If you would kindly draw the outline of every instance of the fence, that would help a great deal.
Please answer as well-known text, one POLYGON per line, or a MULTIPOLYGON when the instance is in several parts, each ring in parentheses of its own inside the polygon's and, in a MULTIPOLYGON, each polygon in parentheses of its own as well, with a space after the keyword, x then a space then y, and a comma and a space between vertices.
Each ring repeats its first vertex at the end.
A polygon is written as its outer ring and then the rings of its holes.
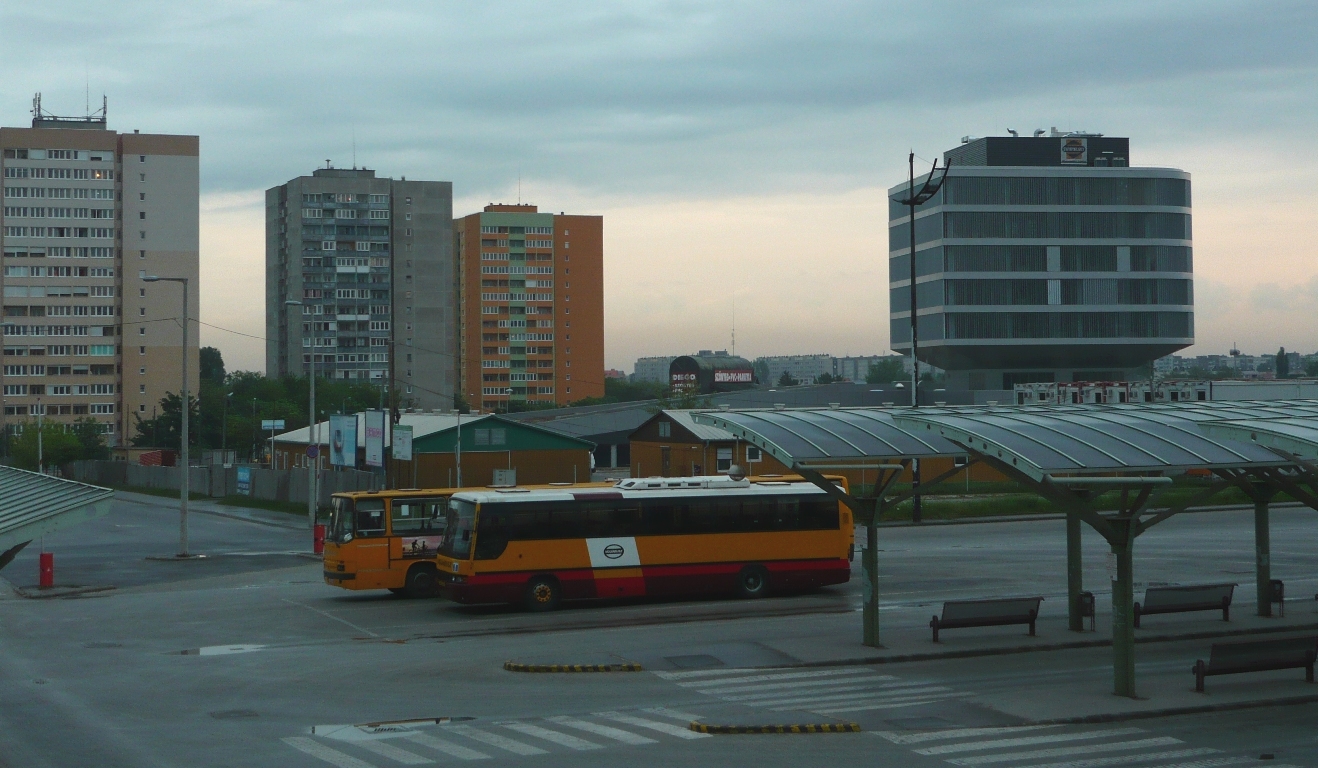
MULTIPOLYGON (((148 466, 117 461, 79 461, 70 465, 72 479, 93 484, 151 488, 177 491, 180 487, 182 467, 148 466)), ((308 473, 307 469, 275 470, 252 467, 249 497, 256 499, 305 504, 308 496, 308 473)), ((237 479, 238 467, 192 466, 189 479, 191 492, 217 497, 239 495, 237 479)), ((367 472, 323 470, 320 475, 318 507, 328 506, 332 493, 379 489, 381 475, 367 472)))

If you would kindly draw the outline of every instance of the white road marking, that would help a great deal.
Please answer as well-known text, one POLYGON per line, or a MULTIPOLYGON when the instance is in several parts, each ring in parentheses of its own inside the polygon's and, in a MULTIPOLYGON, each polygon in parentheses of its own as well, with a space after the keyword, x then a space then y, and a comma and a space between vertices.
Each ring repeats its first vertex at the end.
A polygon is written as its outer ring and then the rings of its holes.
POLYGON ((556 731, 531 724, 517 722, 501 723, 502 726, 526 735, 542 739, 573 749, 583 751, 603 748, 599 744, 583 739, 556 731))
POLYGON ((716 688, 702 688, 697 691, 707 695, 722 696, 726 694, 737 694, 771 690, 792 689, 826 688, 840 684, 852 684, 867 680, 881 681, 895 679, 889 676, 863 675, 859 676, 821 680, 800 681, 738 685, 716 688))
POLYGON ((792 704, 815 704, 826 705, 832 702, 859 701, 871 700, 877 703, 887 700, 897 700, 901 698, 929 698, 928 694, 950 692, 954 689, 944 686, 931 686, 922 688, 910 688, 886 691, 878 691, 822 696, 779 699, 777 698, 759 702, 747 701, 743 703, 749 706, 780 706, 792 704))
POLYGON ((1106 768, 1110 766, 1124 766, 1138 763, 1151 762, 1184 757, 1194 757, 1217 753, 1221 751, 1209 748, 1191 748, 1187 749, 1129 755, 1125 755, 1050 763, 1030 768, 1106 768))
MULTIPOLYGON (((987 755, 949 759, 949 763, 960 766, 976 766, 1027 759, 1038 759, 1141 749, 1169 746, 1184 743, 1179 739, 1172 737, 1154 737, 1130 741, 1056 748, 1019 753, 987 755)), ((1221 752, 1214 749, 1196 750, 1187 750, 1196 754, 1185 756, 1194 756, 1221 752)))
POLYGON ((684 712, 663 707, 657 707, 644 709, 642 711, 659 716, 671 718, 688 723, 694 721, 702 719, 701 715, 684 712))
POLYGON ((473 727, 464 725, 453 725, 446 728, 448 732, 455 733, 510 752, 521 755, 531 755, 548 754, 545 750, 509 738, 479 730, 473 727))
POLYGON ((400 748, 381 740, 363 740, 355 742, 356 746, 386 758, 408 765, 417 765, 434 763, 435 761, 400 748))
POLYGON ((412 733, 401 737, 408 740, 435 750, 463 760, 489 759, 490 755, 422 733, 412 733))
POLYGON ((718 669, 696 670, 678 672, 658 671, 653 671, 653 674, 665 680, 677 680, 740 674, 746 674, 749 670, 742 668, 727 668, 725 669, 718 669))
MULTIPOLYGON (((930 681, 923 680, 919 681, 904 681, 875 684, 862 683, 842 685, 824 689, 823 693, 832 694, 859 691, 876 691, 932 685, 930 681)), ((791 699, 803 698, 809 693, 788 690, 769 693, 764 696, 757 694, 748 694, 733 696, 722 696, 723 701, 738 702, 758 699, 763 700, 767 695, 770 699, 779 697, 791 699)))
POLYGON ((1105 738, 1131 735, 1145 732, 1139 728, 1123 728, 1081 732, 1063 733, 1039 736, 969 742, 950 744, 914 750, 917 754, 928 755, 940 755, 983 750, 1002 749, 1029 745, 1105 738))
POLYGON ((206 646, 198 649, 198 655, 203 656, 212 656, 238 654, 259 651, 267 647, 265 644, 236 644, 232 645, 206 646))
POLYGON ((725 678, 714 681, 693 682, 677 683, 683 687, 719 687, 728 685, 782 680, 845 676, 853 676, 865 674, 875 674, 871 669, 863 672, 852 669, 832 669, 801 672, 791 672, 753 675, 734 678, 725 678))
POLYGON ((690 740, 709 737, 710 734, 700 733, 693 731, 688 728, 674 725, 668 723, 649 720, 617 712, 596 712, 596 716, 622 723, 657 731, 675 737, 690 740))
POLYGON ((916 706, 939 702, 952 698, 961 698, 975 695, 968 692, 955 692, 938 696, 919 696, 907 697, 902 700, 893 700, 883 703, 869 704, 861 706, 848 706, 824 708, 813 708, 809 710, 820 714, 828 714, 901 708, 916 706))
POLYGON ((546 718, 550 722, 583 731, 631 745, 640 745, 657 743, 655 740, 620 729, 570 717, 562 716, 546 718))
POLYGON ((339 617, 320 609, 292 600, 281 598, 283 602, 298 606, 345 625, 357 631, 376 638, 380 637, 380 635, 343 618, 339 617))
POLYGON ((374 765, 319 743, 308 737, 286 737, 281 741, 300 751, 341 768, 377 768, 374 765))
POLYGON ((982 736, 1004 735, 1055 728, 1059 726, 1047 725, 1036 725, 1032 726, 967 728, 917 733, 900 733, 888 731, 874 731, 873 734, 893 743, 907 745, 949 739, 977 737, 982 736))

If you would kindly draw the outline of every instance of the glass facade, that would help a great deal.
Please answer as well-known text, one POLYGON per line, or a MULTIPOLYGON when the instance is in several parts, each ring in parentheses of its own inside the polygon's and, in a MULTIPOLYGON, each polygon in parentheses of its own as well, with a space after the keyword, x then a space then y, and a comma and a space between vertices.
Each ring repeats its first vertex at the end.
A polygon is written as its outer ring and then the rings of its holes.
POLYGON ((1190 207, 1190 189, 1188 180, 1169 178, 1087 178, 1065 177, 952 177, 948 178, 944 190, 946 203, 950 205, 976 205, 1045 206, 1068 205, 1110 206, 1155 206, 1190 207))

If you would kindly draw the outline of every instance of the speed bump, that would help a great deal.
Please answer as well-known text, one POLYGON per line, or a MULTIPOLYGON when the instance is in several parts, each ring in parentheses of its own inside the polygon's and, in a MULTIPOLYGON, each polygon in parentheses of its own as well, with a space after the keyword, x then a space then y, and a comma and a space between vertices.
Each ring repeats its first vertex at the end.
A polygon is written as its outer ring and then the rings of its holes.
POLYGON ((860 732, 862 727, 857 723, 793 724, 777 725, 711 725, 692 721, 689 725, 690 730, 700 733, 715 735, 746 734, 786 734, 809 733, 845 733, 860 732))
POLYGON ((556 664, 525 664, 508 661, 502 666, 505 670, 513 672, 542 673, 580 673, 603 672, 638 672, 643 671, 642 665, 635 663, 601 664, 574 665, 556 664))

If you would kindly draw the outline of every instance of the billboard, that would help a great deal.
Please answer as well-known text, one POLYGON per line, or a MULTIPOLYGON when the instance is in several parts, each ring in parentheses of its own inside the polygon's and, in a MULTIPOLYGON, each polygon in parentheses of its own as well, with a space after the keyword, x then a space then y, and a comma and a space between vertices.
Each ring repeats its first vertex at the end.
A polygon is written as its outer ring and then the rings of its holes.
POLYGON ((714 370, 714 381, 716 384, 721 383, 728 383, 749 384, 753 383, 754 379, 753 371, 749 369, 740 370, 736 369, 714 370))
POLYGON ((330 415, 330 437, 329 444, 331 465, 352 468, 356 468, 357 422, 355 415, 330 415))
POLYGON ((385 412, 380 410, 367 410, 364 415, 365 433, 364 437, 365 449, 365 465, 369 467, 383 467, 385 439, 385 412))
POLYGON ((413 427, 409 425, 395 425, 392 431, 392 457, 397 460, 406 461, 412 460, 413 427))
POLYGON ((1064 165, 1088 165, 1087 148, 1087 138, 1061 138, 1061 155, 1060 162, 1064 165))

